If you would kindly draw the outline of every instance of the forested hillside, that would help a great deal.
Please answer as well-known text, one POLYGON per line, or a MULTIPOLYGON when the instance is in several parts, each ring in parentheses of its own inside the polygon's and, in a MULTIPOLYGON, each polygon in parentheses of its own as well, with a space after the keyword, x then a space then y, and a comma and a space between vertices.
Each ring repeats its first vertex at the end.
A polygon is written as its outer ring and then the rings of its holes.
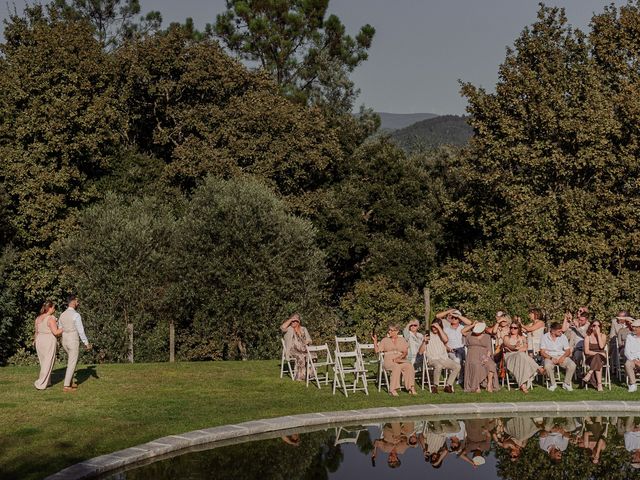
POLYGON ((392 132, 391 136, 397 144, 406 150, 410 151, 420 149, 428 149, 437 147, 443 145, 451 145, 461 147, 467 145, 471 137, 473 132, 467 117, 452 115, 443 115, 438 117, 417 122, 406 127, 392 132))

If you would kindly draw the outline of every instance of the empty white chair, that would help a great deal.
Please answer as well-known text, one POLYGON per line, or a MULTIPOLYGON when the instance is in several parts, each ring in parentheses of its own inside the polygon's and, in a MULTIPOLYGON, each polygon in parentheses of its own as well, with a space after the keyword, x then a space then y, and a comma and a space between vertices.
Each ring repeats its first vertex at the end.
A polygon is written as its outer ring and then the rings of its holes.
POLYGON ((368 390, 366 374, 366 370, 363 368, 359 353, 357 350, 347 352, 335 350, 334 367, 333 395, 337 389, 342 389, 344 394, 348 397, 348 390, 354 392, 358 390, 363 390, 368 396, 368 390), (353 375, 353 383, 347 386, 346 377, 353 375))
POLYGON ((334 363, 327 344, 314 346, 314 345, 307 346, 306 363, 306 384, 308 388, 310 381, 314 381, 319 389, 321 386, 321 381, 328 385, 330 374, 330 370, 333 369, 334 363))
POLYGON ((291 364, 294 362, 294 359, 290 358, 287 353, 286 350, 285 342, 283 338, 281 338, 282 350, 281 361, 281 365, 280 378, 282 378, 287 368, 290 377, 293 381, 294 377, 294 365, 291 364))
POLYGON ((344 444, 349 443, 357 444, 357 441, 361 432, 366 429, 350 429, 346 427, 336 427, 336 437, 334 445, 344 444))

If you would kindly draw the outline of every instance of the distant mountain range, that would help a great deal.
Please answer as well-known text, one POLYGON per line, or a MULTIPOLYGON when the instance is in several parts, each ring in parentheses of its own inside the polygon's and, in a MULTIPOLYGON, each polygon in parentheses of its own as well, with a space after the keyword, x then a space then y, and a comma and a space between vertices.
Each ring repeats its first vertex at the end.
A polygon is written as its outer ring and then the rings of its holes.
MULTIPOLYGON (((421 115, 430 117, 410 124, 403 128, 396 129, 390 132, 392 138, 405 150, 412 150, 422 148, 433 148, 445 144, 459 146, 465 146, 468 142, 472 135, 472 129, 467 122, 468 117, 452 115, 435 116, 432 114, 410 114, 416 116, 421 115)), ((402 124, 402 118, 395 118, 396 124, 402 124)), ((401 114, 394 114, 398 116, 401 114)))
POLYGON ((429 113, 399 114, 382 112, 375 112, 380 116, 381 124, 380 129, 383 131, 389 131, 401 129, 417 122, 437 117, 437 114, 429 113))

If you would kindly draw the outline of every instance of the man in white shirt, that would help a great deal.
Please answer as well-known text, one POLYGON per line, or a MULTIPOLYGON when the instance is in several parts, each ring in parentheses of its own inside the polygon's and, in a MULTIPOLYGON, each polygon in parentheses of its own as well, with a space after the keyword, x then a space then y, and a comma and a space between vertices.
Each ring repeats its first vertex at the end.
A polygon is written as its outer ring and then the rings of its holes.
POLYGON ((79 355, 79 343, 81 339, 85 346, 86 350, 90 350, 91 346, 85 334, 80 314, 76 310, 79 304, 79 299, 72 294, 67 297, 68 308, 60 315, 59 324, 63 330, 62 339, 62 345, 68 355, 68 359, 64 382, 63 391, 68 392, 74 391, 77 387, 77 384, 73 383, 73 379, 79 355))
POLYGON ((636 377, 635 370, 640 368, 640 320, 633 320, 631 323, 631 329, 632 331, 626 338, 624 350, 626 360, 625 364, 625 368, 628 378, 628 388, 629 392, 633 392, 637 391, 636 377))
POLYGON ((433 378, 434 382, 431 388, 431 393, 438 393, 437 386, 443 369, 450 370, 444 389, 444 393, 453 393, 453 386, 460 372, 461 367, 460 363, 449 358, 447 350, 447 343, 449 339, 438 322, 434 322, 431 326, 431 335, 424 338, 425 342, 420 349, 420 353, 426 353, 427 365, 434 368, 433 378))
POLYGON ((464 326, 472 324, 472 321, 463 316, 459 310, 454 309, 450 309, 436 314, 436 318, 443 322, 443 330, 448 338, 447 349, 449 353, 449 357, 453 360, 458 362, 461 366, 461 374, 460 372, 458 383, 464 385, 464 363, 466 358, 466 354, 462 332, 464 326))
POLYGON ((555 322, 550 325, 550 331, 542 337, 540 347, 540 354, 544 359, 544 367, 546 372, 550 379, 551 385, 547 388, 553 392, 557 387, 554 370, 556 366, 566 369, 564 382, 562 386, 565 390, 572 391, 571 381, 576 369, 576 365, 571 359, 571 348, 567 338, 563 333, 561 324, 555 322))

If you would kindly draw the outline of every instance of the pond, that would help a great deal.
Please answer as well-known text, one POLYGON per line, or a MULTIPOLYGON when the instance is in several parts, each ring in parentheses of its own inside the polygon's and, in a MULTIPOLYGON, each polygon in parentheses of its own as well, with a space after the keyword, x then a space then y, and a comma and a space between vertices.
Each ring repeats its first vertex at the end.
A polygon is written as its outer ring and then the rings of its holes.
POLYGON ((566 479, 576 480, 605 478, 609 480, 640 479, 640 417, 591 416, 541 417, 522 416, 508 417, 445 419, 395 419, 370 424, 338 426, 313 431, 289 432, 285 435, 223 446, 210 445, 206 450, 187 453, 133 468, 108 477, 115 480, 150 479, 332 479, 402 479, 425 478, 439 480, 448 479, 512 479, 523 480, 566 479))

